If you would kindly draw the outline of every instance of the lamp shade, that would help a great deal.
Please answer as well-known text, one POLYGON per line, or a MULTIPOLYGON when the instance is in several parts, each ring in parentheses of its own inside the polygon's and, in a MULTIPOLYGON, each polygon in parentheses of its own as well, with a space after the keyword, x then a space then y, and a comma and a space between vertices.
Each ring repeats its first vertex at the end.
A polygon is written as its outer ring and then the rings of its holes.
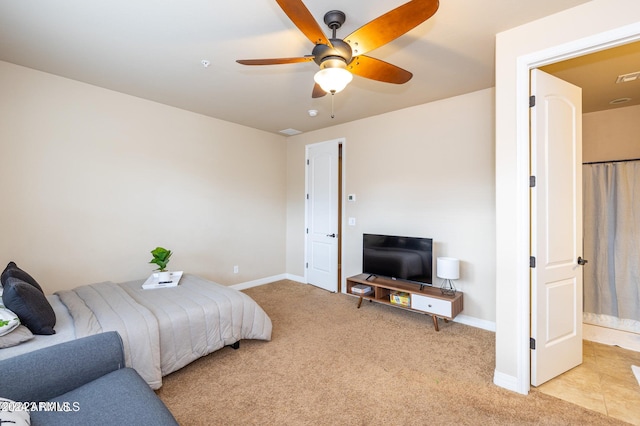
POLYGON ((437 277, 444 279, 459 279, 459 259, 447 257, 437 257, 437 277))
POLYGON ((346 62, 339 60, 328 60, 322 63, 322 69, 317 72, 314 77, 315 82, 327 93, 337 93, 341 91, 350 83, 354 76, 346 69, 346 62))

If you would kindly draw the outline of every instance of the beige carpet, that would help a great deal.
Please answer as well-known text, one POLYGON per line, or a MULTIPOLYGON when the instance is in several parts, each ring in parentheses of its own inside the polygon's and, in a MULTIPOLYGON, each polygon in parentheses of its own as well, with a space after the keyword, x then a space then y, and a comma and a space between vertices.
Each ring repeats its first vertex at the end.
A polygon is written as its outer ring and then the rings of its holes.
POLYGON ((158 394, 182 425, 390 425, 526 425, 612 425, 624 423, 535 391, 526 397, 500 388, 492 384, 495 362, 494 333, 452 322, 440 322, 440 332, 434 331, 431 317, 388 306, 365 302, 360 310, 356 308, 357 299, 346 295, 329 293, 314 287, 289 281, 281 281, 244 291, 263 307, 273 321, 273 341, 242 341, 239 350, 224 348, 166 377, 158 394))

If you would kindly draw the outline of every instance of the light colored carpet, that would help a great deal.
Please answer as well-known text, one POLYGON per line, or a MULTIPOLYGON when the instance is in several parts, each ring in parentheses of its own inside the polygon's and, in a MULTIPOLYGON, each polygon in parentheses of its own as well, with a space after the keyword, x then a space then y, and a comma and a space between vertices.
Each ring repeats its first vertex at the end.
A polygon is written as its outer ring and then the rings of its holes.
POLYGON ((494 333, 452 322, 440 322, 440 332, 434 330, 431 317, 380 304, 364 302, 360 309, 356 309, 357 299, 347 295, 331 293, 287 280, 244 290, 263 307, 273 321, 273 341, 242 341, 239 350, 225 348, 201 359, 166 377, 158 394, 182 425, 454 425, 617 425, 621 422, 535 391, 525 396, 502 389, 492 384, 495 361, 494 333))

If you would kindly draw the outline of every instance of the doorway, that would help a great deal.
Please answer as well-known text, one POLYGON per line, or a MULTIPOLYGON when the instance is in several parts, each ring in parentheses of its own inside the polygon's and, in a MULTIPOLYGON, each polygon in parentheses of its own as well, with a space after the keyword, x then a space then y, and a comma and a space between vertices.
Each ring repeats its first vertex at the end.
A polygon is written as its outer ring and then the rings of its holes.
MULTIPOLYGON (((583 106, 585 117, 591 117, 585 124, 583 155, 583 164, 596 164, 592 166, 585 166, 585 174, 589 167, 613 167, 612 162, 619 162, 640 158, 640 150, 637 146, 635 121, 640 103, 640 84, 632 70, 640 70, 640 42, 632 42, 590 54, 544 66, 541 70, 583 88, 585 99, 583 106), (610 166, 600 166, 596 163, 609 163, 610 166)), ((601 315, 597 310, 585 310, 585 319, 584 330, 587 340, 616 345, 629 349, 640 351, 640 335, 636 333, 639 327, 637 322, 640 318, 601 315)), ((592 288, 594 275, 587 275, 592 279, 585 278, 585 291, 592 288)), ((593 298, 587 295, 584 302, 593 307, 593 298)), ((585 267, 587 271, 595 265, 593 261, 585 267)), ((588 255, 594 251, 587 248, 584 255, 588 255)), ((610 314, 618 309, 611 308, 610 314)), ((586 229, 593 229, 594 223, 586 229)))
POLYGON ((529 71, 556 62, 631 42, 640 40, 640 5, 633 3, 627 10, 615 10, 603 2, 589 2, 560 14, 533 22, 498 34, 496 40, 496 180, 497 257, 496 356, 494 384, 526 395, 530 389, 530 275, 529 258, 530 254, 529 147, 529 71), (606 15, 606 19, 595 20, 595 17, 606 15))
MULTIPOLYGON (((640 339, 640 335, 626 336, 617 331, 584 323, 584 363, 538 387, 539 391, 625 421, 636 420, 640 414, 640 409, 635 409, 640 401, 637 391, 638 381, 632 367, 640 361, 640 352, 634 352, 629 344, 632 339, 640 339), (627 394, 628 398, 624 404, 620 403, 622 394, 627 394), (623 340, 614 340, 620 335, 623 340)), ((612 117, 613 109, 630 106, 637 108, 640 103, 639 95, 631 89, 615 85, 615 76, 627 73, 636 68, 640 54, 640 42, 635 42, 561 62, 542 67, 540 69, 577 85, 584 86, 583 92, 586 98, 584 104, 589 107, 584 113, 600 113, 607 110, 606 117, 612 117), (614 101, 627 97, 636 98, 636 101, 628 103, 614 101), (593 77, 595 86, 581 79, 593 77), (596 73, 607 74, 604 78, 596 73)), ((592 141, 583 146, 583 162, 591 162, 597 160, 613 160, 629 154, 619 148, 615 150, 615 144, 609 141, 606 152, 597 149, 592 138, 585 134, 584 139, 592 141)), ((632 152, 631 157, 640 157, 632 152)), ((599 129, 592 124, 589 128, 599 129)))
MULTIPOLYGON (((553 69, 554 64, 550 64, 552 65, 538 67, 542 70, 546 70, 553 69)), ((590 55, 586 54, 585 55, 577 57, 578 58, 568 60, 567 62, 571 61, 572 60, 578 59, 578 60, 590 55)), ((620 46, 622 46, 627 44, 627 43, 620 41, 619 47, 620 46)), ((594 55, 604 51, 599 51, 596 53, 591 53, 594 54, 594 55)), ((613 48, 607 49, 608 50, 615 49, 615 47, 611 47, 613 48)), ((563 75, 563 77, 562 75, 563 81, 566 77, 563 75)), ((588 342, 584 342, 584 344, 589 344, 588 342)), ((628 375, 631 372, 627 372, 628 375)), ((549 72, 553 74, 555 73, 551 72, 549 72)), ((575 52, 573 53, 577 53, 579 52, 575 52)), ((570 79, 569 82, 571 82, 570 79)), ((582 318, 579 319, 582 320, 582 318)), ((532 67, 535 68, 537 67, 532 67)))

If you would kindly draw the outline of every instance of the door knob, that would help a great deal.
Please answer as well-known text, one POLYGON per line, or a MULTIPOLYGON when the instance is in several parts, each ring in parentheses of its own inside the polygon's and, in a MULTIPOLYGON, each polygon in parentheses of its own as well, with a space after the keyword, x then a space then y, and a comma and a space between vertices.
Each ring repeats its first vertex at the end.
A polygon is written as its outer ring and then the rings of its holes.
POLYGON ((581 257, 578 257, 577 261, 578 265, 582 265, 583 266, 587 263, 589 262, 581 257))
POLYGON ((336 236, 336 234, 334 233, 330 234, 325 235, 328 237, 335 238, 336 236))

